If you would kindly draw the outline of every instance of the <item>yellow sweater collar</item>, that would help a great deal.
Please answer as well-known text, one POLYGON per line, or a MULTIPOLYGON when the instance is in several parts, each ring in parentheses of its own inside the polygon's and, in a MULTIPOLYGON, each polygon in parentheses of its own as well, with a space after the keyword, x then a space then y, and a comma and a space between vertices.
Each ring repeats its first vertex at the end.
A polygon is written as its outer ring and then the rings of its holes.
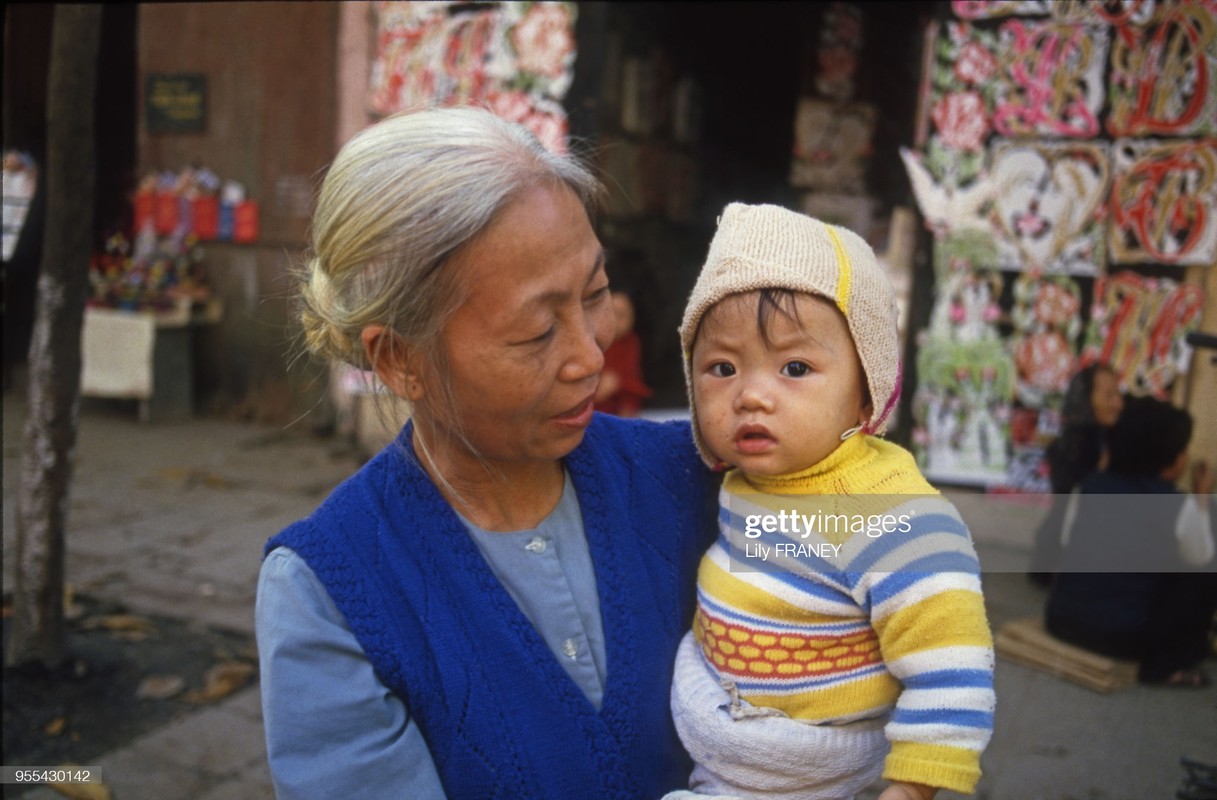
POLYGON ((912 455, 896 444, 865 434, 857 434, 843 442, 823 460, 803 470, 776 476, 746 475, 738 469, 729 470, 724 481, 724 488, 735 493, 757 492, 782 495, 805 494, 937 494, 936 490, 923 478, 912 455))

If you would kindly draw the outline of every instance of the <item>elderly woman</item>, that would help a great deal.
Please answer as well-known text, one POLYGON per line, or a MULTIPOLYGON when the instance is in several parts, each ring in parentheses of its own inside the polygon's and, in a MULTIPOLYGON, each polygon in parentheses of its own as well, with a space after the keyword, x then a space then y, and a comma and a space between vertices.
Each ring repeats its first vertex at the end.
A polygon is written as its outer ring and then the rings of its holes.
POLYGON ((576 160, 546 152, 526 131, 475 109, 445 109, 393 116, 355 136, 334 160, 318 198, 300 313, 310 350, 374 370, 387 388, 413 405, 412 417, 396 441, 345 482, 309 517, 270 540, 259 583, 257 615, 265 724, 272 776, 279 798, 653 798, 684 785, 690 766, 675 736, 667 702, 675 650, 692 616, 696 561, 713 536, 713 490, 686 423, 627 421, 593 413, 593 398, 615 325, 601 246, 588 219, 598 184, 576 160))

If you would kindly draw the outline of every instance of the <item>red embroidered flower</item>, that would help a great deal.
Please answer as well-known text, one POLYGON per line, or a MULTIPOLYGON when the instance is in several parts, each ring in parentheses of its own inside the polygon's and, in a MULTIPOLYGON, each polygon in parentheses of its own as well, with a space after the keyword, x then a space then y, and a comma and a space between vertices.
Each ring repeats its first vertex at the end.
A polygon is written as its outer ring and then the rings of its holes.
POLYGON ((1060 327, 1069 323, 1078 313, 1080 306, 1080 301, 1075 295, 1059 285, 1050 283, 1042 287, 1036 298, 1034 306, 1036 318, 1047 325, 1060 327))
POLYGON ((955 74, 960 81, 972 84, 981 84, 991 78, 996 71, 997 65, 995 57, 982 45, 974 41, 965 44, 960 53, 955 65, 955 74))
POLYGON ((967 151, 981 151, 984 140, 989 131, 989 123, 983 101, 979 93, 973 91, 950 93, 936 103, 932 111, 932 116, 943 141, 946 145, 955 149, 967 151))
POLYGON ((1025 382, 1036 389, 1047 391, 1062 391, 1067 385, 1075 367, 1074 360, 1068 344, 1059 332, 1041 332, 1033 334, 1019 342, 1015 349, 1015 358, 1025 382))
POLYGON ((522 21, 511 30, 511 41, 517 55, 517 64, 520 70, 553 78, 561 77, 564 72, 568 55, 573 51, 575 46, 569 12, 563 3, 537 2, 531 6, 522 21))

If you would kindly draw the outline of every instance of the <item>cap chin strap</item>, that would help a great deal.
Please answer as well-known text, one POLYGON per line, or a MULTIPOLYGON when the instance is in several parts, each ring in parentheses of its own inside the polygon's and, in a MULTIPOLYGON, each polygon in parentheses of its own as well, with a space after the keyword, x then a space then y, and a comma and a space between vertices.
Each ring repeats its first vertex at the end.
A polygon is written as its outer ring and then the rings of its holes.
POLYGON ((858 425, 845 430, 840 436, 840 440, 844 441, 850 438, 862 430, 863 425, 858 425))

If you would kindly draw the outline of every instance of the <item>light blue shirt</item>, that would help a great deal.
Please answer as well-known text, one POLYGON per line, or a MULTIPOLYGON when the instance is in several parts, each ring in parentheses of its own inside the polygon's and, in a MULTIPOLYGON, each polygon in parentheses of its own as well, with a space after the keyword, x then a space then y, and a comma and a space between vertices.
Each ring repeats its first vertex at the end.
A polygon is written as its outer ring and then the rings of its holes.
MULTIPOLYGON (((297 553, 281 546, 268 555, 261 569, 257 595, 256 622, 261 668, 262 696, 270 770, 278 798, 410 798, 440 800, 445 796, 428 747, 405 702, 380 682, 343 617, 314 573, 297 553)), ((461 518, 490 567, 542 637, 557 660, 598 710, 601 704, 605 679, 605 645, 595 576, 575 489, 568 474, 560 502, 535 530, 490 533, 461 518)))

